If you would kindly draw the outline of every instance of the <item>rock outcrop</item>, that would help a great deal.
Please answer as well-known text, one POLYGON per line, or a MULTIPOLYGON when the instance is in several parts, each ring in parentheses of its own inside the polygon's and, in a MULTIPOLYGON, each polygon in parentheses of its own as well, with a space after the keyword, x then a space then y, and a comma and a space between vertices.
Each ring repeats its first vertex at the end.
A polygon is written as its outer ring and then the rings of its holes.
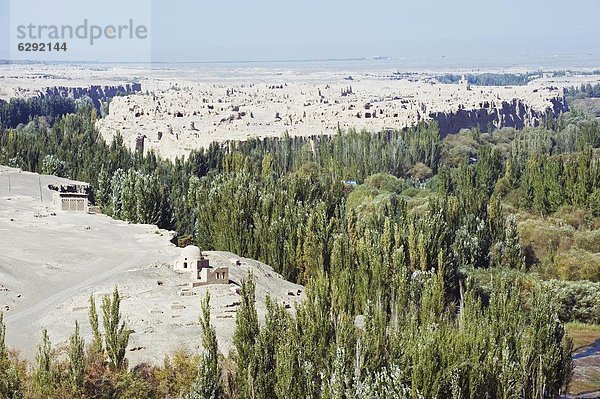
POLYGON ((96 108, 100 108, 100 102, 110 99, 116 96, 133 94, 141 91, 141 83, 133 83, 131 84, 113 86, 104 86, 94 85, 87 87, 68 87, 62 86, 52 87, 48 87, 40 94, 43 96, 55 96, 70 97, 77 99, 88 97, 92 100, 96 108))
POLYGON ((503 101, 502 103, 498 104, 487 102, 482 103, 480 108, 474 109, 468 109, 460 108, 455 112, 448 113, 444 112, 438 112, 430 113, 429 117, 436 121, 439 126, 441 136, 458 133, 461 129, 478 128, 483 132, 487 132, 504 127, 512 127, 518 129, 522 129, 526 127, 535 127, 540 125, 544 120, 555 119, 562 113, 568 111, 568 105, 564 96, 561 96, 550 99, 551 106, 541 111, 534 109, 525 102, 519 99, 514 99, 510 102, 503 101))

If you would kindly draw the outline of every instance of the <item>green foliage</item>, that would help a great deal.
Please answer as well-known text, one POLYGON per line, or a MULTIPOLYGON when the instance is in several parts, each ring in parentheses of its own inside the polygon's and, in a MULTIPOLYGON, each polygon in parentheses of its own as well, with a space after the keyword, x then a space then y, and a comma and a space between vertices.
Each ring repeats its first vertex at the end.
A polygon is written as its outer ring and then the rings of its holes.
POLYGON ((600 252, 594 253, 577 249, 572 249, 568 251, 559 253, 554 257, 556 272, 563 280, 587 280, 595 282, 600 282, 600 252))
POLYGON ((588 205, 594 216, 599 217, 600 217, 600 188, 596 188, 592 193, 589 198, 588 201, 588 205))
POLYGON ((49 154, 50 155, 46 155, 42 161, 42 168, 41 170, 42 174, 53 175, 61 177, 65 177, 66 175, 65 169, 66 169, 64 162, 58 159, 53 155, 49 154))
POLYGON ((353 390, 348 390, 345 396, 340 397, 372 399, 384 399, 388 398, 407 399, 421 399, 424 397, 417 392, 414 392, 410 387, 405 385, 404 380, 398 367, 393 366, 390 368, 385 368, 370 374, 363 380, 357 382, 353 390))
POLYGON ((120 175, 117 171, 113 177, 112 184, 112 191, 119 193, 118 200, 112 203, 112 211, 115 218, 127 220, 137 223, 162 225, 163 226, 168 225, 168 212, 164 187, 155 175, 141 173, 134 170, 129 170, 124 176, 120 175))
POLYGON ((85 355, 84 348, 85 344, 80 334, 79 325, 77 321, 75 324, 75 331, 69 340, 68 363, 68 374, 69 380, 74 391, 80 390, 83 386, 85 367, 85 355))
POLYGON ((236 350, 237 380, 237 385, 242 397, 249 397, 253 387, 253 377, 251 365, 254 360, 254 348, 259 332, 258 318, 255 306, 255 285, 253 276, 250 275, 242 282, 240 290, 241 302, 237 311, 236 318, 236 325, 233 336, 233 340, 236 350))
POLYGON ((304 384, 301 378, 302 365, 298 361, 301 349, 298 343, 299 338, 294 324, 289 320, 277 346, 276 359, 277 366, 275 370, 276 379, 275 382, 275 391, 278 398, 287 397, 291 399, 298 399, 306 397, 303 389, 304 384))
POLYGON ((95 354, 103 354, 104 352, 101 334, 100 335, 98 316, 96 308, 96 302, 92 293, 89 298, 89 321, 92 332, 92 342, 90 346, 90 351, 95 354))
POLYGON ((525 253, 528 267, 536 266, 536 270, 540 271, 546 278, 559 278, 567 280, 579 280, 600 281, 600 260, 598 256, 600 248, 600 237, 598 230, 588 229, 585 215, 586 211, 579 211, 566 208, 563 212, 555 213, 552 218, 543 220, 531 218, 519 223, 520 241, 528 244, 523 251, 525 253))
POLYGON ((600 97, 600 84, 591 85, 590 83, 586 84, 582 84, 578 87, 573 87, 566 89, 566 94, 573 97, 578 98, 582 98, 591 97, 596 98, 600 97))
MULTIPOLYGON (((446 312, 447 303, 444 298, 444 273, 441 269, 438 273, 422 272, 400 279, 396 297, 386 302, 381 301, 367 307, 364 328, 358 329, 333 317, 337 310, 332 305, 328 277, 321 275, 313 278, 307 289, 307 298, 298 308, 295 316, 285 316, 283 325, 266 323, 260 330, 259 337, 251 349, 250 359, 270 359, 260 337, 272 335, 277 337, 275 361, 267 363, 275 370, 271 376, 277 397, 315 397, 326 398, 349 397, 374 397, 386 393, 395 397, 510 397, 518 392, 525 397, 556 397, 569 378, 572 366, 570 358, 571 346, 548 295, 542 290, 534 288, 525 293, 510 280, 500 279, 491 289, 485 306, 479 298, 476 287, 469 283, 457 312, 446 312)), ((252 374, 253 389, 259 386, 261 370, 252 374)), ((265 397, 260 390, 250 390, 247 397, 265 397)))
POLYGON ((586 281, 569 281, 551 280, 544 283, 544 287, 547 288, 554 298, 554 302, 558 304, 558 315, 563 322, 577 321, 585 323, 600 324, 600 283, 594 283, 586 281))
MULTIPOLYGON (((218 358, 215 330, 210 323, 209 297, 201 303, 202 354, 197 359, 181 352, 165 360, 161 368, 142 365, 128 372, 125 353, 130 333, 120 315, 118 290, 102 300, 104 337, 100 334, 94 298, 89 298, 92 341, 86 358, 77 328, 71 339, 67 362, 56 361, 45 334, 34 375, 40 392, 47 395, 133 398, 172 397, 313 398, 446 397, 463 398, 496 397, 555 398, 569 379, 571 349, 560 320, 594 321, 596 286, 548 284, 541 290, 534 278, 513 280, 493 274, 502 267, 520 275, 530 269, 567 278, 598 279, 598 191, 600 187, 600 162, 595 148, 600 145, 600 124, 573 114, 560 118, 558 131, 504 129, 486 134, 471 130, 441 140, 436 126, 421 124, 407 131, 363 132, 349 131, 330 136, 268 138, 216 144, 173 161, 127 151, 120 136, 106 144, 94 128, 95 111, 85 106, 49 125, 39 118, 14 130, 0 130, 0 162, 91 182, 95 201, 112 217, 178 230, 180 244, 194 243, 205 249, 225 250, 266 262, 287 279, 306 284, 306 296, 293 313, 268 298, 264 323, 259 325, 253 277, 242 282, 233 341, 236 349, 229 359, 218 358), (483 271, 490 272, 489 285, 468 278, 483 271), (84 389, 69 391, 83 381, 84 389)), ((4 362, 0 344, 0 372, 16 367, 4 362)))
POLYGON ((6 128, 14 128, 18 125, 28 123, 33 117, 40 116, 48 117, 51 120, 58 116, 75 112, 76 108, 75 100, 69 97, 55 96, 40 96, 27 99, 13 98, 8 102, 0 100, 0 126, 6 128))
POLYGON ((20 376, 14 361, 10 357, 8 349, 5 343, 6 327, 3 318, 3 313, 0 311, 0 397, 8 399, 19 399, 23 397, 22 384, 20 376))
POLYGON ((218 364, 218 352, 216 334, 215 328, 210 323, 210 294, 207 292, 205 299, 201 302, 202 313, 200 320, 202 335, 202 344, 203 350, 201 357, 196 379, 193 384, 190 392, 186 397, 189 399, 215 399, 220 397, 220 389, 219 382, 220 372, 218 364))
MULTIPOLYGON (((465 77, 470 84, 484 86, 516 86, 525 85, 532 80, 542 76, 542 72, 528 72, 526 73, 493 73, 467 74, 465 77)), ((442 83, 457 83, 462 80, 462 75, 450 74, 444 74, 435 78, 442 83)))
POLYGON ((115 393, 113 397, 121 399, 147 399, 158 398, 156 391, 156 384, 153 371, 151 367, 145 364, 142 364, 137 366, 130 372, 119 374, 115 385, 115 393))
POLYGON ((200 360, 200 356, 192 356, 182 350, 178 350, 171 355, 165 356, 162 367, 155 370, 157 390, 159 397, 174 398, 180 398, 191 391, 192 386, 196 380, 197 375, 199 368, 200 360))
POLYGON ((125 323, 122 319, 120 311, 120 305, 121 299, 117 288, 115 286, 112 297, 108 295, 104 296, 102 302, 103 324, 105 335, 105 344, 106 352, 110 360, 110 366, 114 369, 120 370, 127 366, 125 356, 126 350, 129 340, 130 332, 125 323))
POLYGON ((49 397, 53 396, 57 376, 54 362, 55 360, 53 355, 49 336, 47 330, 43 328, 42 333, 42 340, 37 349, 35 369, 33 373, 33 384, 32 389, 34 394, 38 397, 49 397))
POLYGON ((275 397, 276 377, 275 371, 277 367, 276 358, 276 346, 280 339, 279 332, 283 327, 286 315, 283 307, 275 304, 268 296, 266 300, 267 310, 265 325, 260 331, 255 343, 254 350, 255 355, 252 358, 249 374, 252 376, 250 393, 252 397, 261 398, 270 398, 275 397))
POLYGON ((498 242, 494 248, 497 258, 496 262, 497 266, 506 267, 514 269, 521 269, 525 267, 525 257, 522 250, 515 218, 512 215, 507 218, 504 234, 504 239, 498 242))

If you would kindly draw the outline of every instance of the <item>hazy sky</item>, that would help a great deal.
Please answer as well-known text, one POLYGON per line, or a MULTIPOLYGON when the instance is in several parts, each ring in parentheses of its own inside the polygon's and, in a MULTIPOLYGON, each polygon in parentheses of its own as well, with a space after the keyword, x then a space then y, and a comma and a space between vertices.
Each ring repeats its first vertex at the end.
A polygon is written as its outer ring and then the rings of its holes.
POLYGON ((389 0, 369 1, 343 0, 259 0, 197 1, 173 0, 153 2, 152 16, 153 42, 153 58, 169 60, 245 60, 366 57, 380 55, 396 57, 437 56, 461 53, 467 55, 505 53, 599 53, 600 47, 600 0, 572 0, 567 2, 555 0, 501 0, 493 1, 471 0, 425 0, 411 1, 389 0))
MULTIPOLYGON (((420 0, 416 1, 384 0, 366 1, 342 0, 104 0, 95 2, 80 0, 0 0, 0 58, 5 58, 7 47, 11 56, 35 56, 35 54, 17 54, 16 25, 24 23, 51 24, 78 23, 85 18, 100 25, 125 22, 131 19, 150 26, 150 39, 143 43, 132 41, 104 41, 87 48, 84 41, 72 43, 69 56, 110 61, 247 61, 352 58, 379 56, 402 57, 476 57, 569 54, 600 56, 600 0, 500 0, 494 1, 472 0, 420 0), (12 37, 7 41, 7 19, 11 24, 10 33, 12 37)), ((37 54, 41 57, 64 56, 60 54, 37 54)))

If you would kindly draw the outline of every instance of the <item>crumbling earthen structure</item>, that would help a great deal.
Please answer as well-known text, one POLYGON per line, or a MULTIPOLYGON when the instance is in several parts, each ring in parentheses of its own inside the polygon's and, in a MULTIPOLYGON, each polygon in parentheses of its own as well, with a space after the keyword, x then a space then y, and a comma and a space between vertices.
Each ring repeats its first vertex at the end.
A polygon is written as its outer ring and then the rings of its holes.
POLYGON ((189 272, 192 280, 191 286, 196 286, 212 284, 229 284, 229 269, 227 266, 217 267, 211 267, 208 258, 204 257, 198 247, 189 245, 185 247, 181 252, 180 256, 174 261, 174 270, 178 272, 189 272))

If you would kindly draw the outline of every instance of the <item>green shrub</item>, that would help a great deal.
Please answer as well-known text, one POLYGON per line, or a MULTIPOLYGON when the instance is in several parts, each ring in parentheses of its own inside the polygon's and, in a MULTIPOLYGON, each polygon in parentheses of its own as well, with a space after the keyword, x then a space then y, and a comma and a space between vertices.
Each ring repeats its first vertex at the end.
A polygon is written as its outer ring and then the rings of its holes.
POLYGON ((587 280, 595 282, 600 282, 600 253, 593 253, 579 249, 574 249, 566 252, 558 253, 555 258, 555 268, 558 275, 561 279, 568 280, 587 280))
POLYGON ((423 163, 419 162, 420 163, 416 163, 410 170, 409 173, 414 179, 419 180, 419 181, 424 180, 432 176, 433 173, 432 169, 423 163))
POLYGON ((588 200, 588 205, 594 216, 599 217, 600 215, 600 188, 596 188, 590 196, 588 200))
POLYGON ((386 173, 377 173, 367 178, 364 183, 365 185, 382 191, 398 193, 402 191, 405 187, 405 183, 403 179, 394 176, 386 173))
POLYGON ((571 281, 551 280, 543 283, 543 286, 550 292, 556 303, 559 317, 564 322, 571 321, 575 321, 600 324, 600 283, 594 283, 586 281, 571 281))
POLYGON ((573 243, 575 231, 572 227, 566 226, 558 227, 541 220, 529 219, 519 223, 518 228, 521 240, 521 244, 523 248, 531 248, 534 257, 543 263, 547 261, 552 262, 555 254, 563 252, 571 249, 573 243))
POLYGON ((569 205, 563 205, 552 215, 554 219, 559 219, 565 222, 569 225, 578 230, 585 222, 589 218, 589 213, 586 209, 573 206, 569 205))
POLYGON ((575 245, 579 248, 588 251, 596 253, 600 253, 600 230, 593 230, 589 231, 585 231, 579 232, 575 235, 575 245))

